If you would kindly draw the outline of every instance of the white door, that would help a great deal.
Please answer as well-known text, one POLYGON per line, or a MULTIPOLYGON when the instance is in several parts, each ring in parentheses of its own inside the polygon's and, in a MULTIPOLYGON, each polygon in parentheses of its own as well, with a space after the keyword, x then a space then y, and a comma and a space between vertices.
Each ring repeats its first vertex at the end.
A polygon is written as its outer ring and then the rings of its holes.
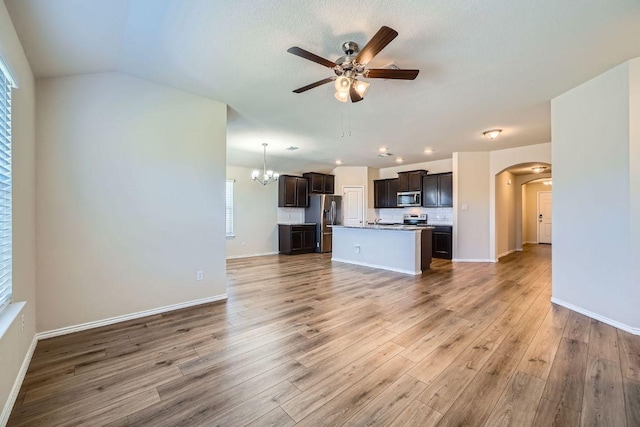
POLYGON ((552 192, 538 192, 538 243, 552 244, 552 192))
POLYGON ((343 201, 344 221, 344 225, 349 226, 359 226, 363 225, 364 213, 364 187, 360 186, 343 186, 343 201))

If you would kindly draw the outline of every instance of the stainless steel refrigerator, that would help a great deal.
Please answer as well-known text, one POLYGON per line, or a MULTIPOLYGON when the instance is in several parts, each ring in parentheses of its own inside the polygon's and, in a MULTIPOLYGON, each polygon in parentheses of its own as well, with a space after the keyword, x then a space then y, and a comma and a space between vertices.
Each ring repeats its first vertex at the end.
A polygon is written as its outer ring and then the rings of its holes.
POLYGON ((341 196, 318 194, 309 196, 309 205, 305 210, 305 223, 316 223, 316 247, 315 252, 319 252, 323 253, 332 251, 332 229, 330 225, 342 225, 341 196))

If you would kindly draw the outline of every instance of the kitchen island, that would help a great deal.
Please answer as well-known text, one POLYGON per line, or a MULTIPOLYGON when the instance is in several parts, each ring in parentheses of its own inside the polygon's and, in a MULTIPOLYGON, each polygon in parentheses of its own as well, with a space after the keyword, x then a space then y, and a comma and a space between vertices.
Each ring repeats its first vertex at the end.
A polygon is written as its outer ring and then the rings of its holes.
POLYGON ((363 226, 333 226, 333 242, 332 261, 348 263, 383 269, 413 275, 417 275, 430 268, 431 256, 432 227, 371 225, 363 226))

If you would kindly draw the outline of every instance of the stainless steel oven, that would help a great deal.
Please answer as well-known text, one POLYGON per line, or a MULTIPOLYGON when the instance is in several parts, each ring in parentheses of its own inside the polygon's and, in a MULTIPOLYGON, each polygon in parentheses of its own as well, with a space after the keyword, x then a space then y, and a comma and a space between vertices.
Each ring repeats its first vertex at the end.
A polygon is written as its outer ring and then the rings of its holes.
POLYGON ((421 206, 421 191, 412 191, 410 192, 397 192, 397 207, 410 207, 421 206))

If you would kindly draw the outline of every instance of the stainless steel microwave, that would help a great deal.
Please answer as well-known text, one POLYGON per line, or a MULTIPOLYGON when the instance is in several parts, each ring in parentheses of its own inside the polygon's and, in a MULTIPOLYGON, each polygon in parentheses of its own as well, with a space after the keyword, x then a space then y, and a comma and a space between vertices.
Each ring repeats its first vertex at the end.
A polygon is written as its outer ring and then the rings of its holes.
POLYGON ((397 207, 408 207, 421 206, 421 192, 417 191, 413 191, 409 192, 397 192, 397 207))

